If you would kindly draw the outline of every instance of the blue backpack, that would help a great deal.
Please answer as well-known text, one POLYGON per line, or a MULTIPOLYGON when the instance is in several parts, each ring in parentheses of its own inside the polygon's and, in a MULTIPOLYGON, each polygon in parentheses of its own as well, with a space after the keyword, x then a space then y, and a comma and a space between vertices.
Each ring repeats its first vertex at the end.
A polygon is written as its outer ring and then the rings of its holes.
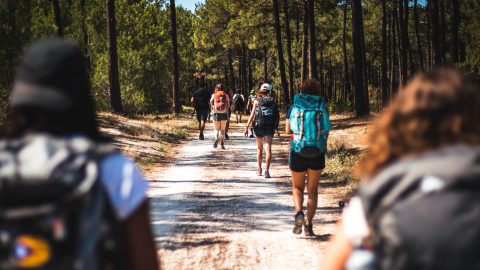
POLYGON ((329 114, 322 97, 314 95, 300 94, 294 95, 294 101, 290 111, 289 121, 291 130, 294 134, 293 139, 290 143, 290 149, 304 157, 318 157, 326 152, 328 134, 330 130, 331 126, 329 118, 329 114))

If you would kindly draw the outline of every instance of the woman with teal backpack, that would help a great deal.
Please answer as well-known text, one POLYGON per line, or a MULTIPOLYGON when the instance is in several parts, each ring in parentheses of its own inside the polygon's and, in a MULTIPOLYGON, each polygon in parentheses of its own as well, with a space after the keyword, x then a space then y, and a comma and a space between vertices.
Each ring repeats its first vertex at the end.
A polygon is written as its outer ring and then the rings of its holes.
POLYGON ((292 134, 290 145, 289 166, 292 173, 292 192, 296 214, 295 215, 295 222, 293 230, 293 234, 301 234, 303 225, 305 230, 305 236, 315 236, 313 230, 312 221, 317 207, 318 199, 318 187, 319 181, 322 171, 325 167, 325 160, 326 146, 330 125, 329 115, 321 91, 319 82, 312 79, 304 81, 300 88, 300 94, 294 95, 294 101, 287 114, 286 127, 286 134, 292 134), (306 221, 303 211, 303 195, 305 187, 305 178, 307 178, 307 186, 308 196, 306 221))

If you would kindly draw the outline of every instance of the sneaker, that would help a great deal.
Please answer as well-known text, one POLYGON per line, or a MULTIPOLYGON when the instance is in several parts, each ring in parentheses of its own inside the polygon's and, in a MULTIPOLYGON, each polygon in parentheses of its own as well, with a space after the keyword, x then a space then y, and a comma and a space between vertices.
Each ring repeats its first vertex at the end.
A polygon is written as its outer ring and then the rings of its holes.
POLYGON ((305 224, 304 227, 304 232, 306 237, 312 237, 316 236, 314 232, 313 231, 313 225, 311 224, 305 224))
POLYGON ((262 169, 260 168, 258 169, 257 170, 257 176, 261 176, 262 174, 262 169))
POLYGON ((227 133, 225 133, 225 139, 228 140, 229 140, 229 137, 227 133))
POLYGON ((304 214, 302 211, 300 211, 296 213, 295 217, 295 221, 293 231, 294 234, 301 234, 302 232, 302 227, 304 224, 305 223, 304 214))
POLYGON ((200 140, 204 140, 204 134, 202 133, 200 133, 199 138, 200 140))
POLYGON ((218 144, 218 140, 215 140, 215 141, 213 145, 214 148, 217 148, 218 144))
POLYGON ((221 149, 223 150, 227 149, 225 148, 223 143, 221 143, 221 149))
POLYGON ((269 175, 269 171, 265 171, 265 178, 271 178, 270 173, 269 175))

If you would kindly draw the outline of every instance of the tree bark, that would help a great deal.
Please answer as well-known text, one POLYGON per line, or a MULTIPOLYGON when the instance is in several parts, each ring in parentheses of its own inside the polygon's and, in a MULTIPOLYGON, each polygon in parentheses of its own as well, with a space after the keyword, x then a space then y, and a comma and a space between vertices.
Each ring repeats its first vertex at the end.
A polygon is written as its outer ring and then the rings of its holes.
POLYGON ((111 105, 114 112, 118 113, 122 113, 123 109, 121 100, 121 96, 119 78, 118 64, 117 43, 116 23, 115 14, 115 4, 114 0, 106 0, 107 12, 107 20, 108 40, 109 62, 109 81, 110 87, 111 105))
POLYGON ((278 0, 272 0, 273 4, 274 12, 275 25, 276 37, 277 48, 279 68, 280 74, 282 91, 283 95, 284 102, 283 106, 285 110, 290 102, 289 99, 289 95, 287 82, 285 70, 285 65, 283 56, 283 52, 281 32, 279 9, 278 0))
POLYGON ((180 113, 179 94, 179 86, 178 55, 177 33, 176 10, 175 0, 170 0, 170 9, 171 31, 172 53, 172 108, 175 113, 180 113))
POLYGON ((91 59, 89 51, 89 39, 86 21, 87 19, 86 13, 85 10, 85 4, 86 0, 80 0, 80 12, 82 20, 81 25, 82 32, 83 46, 83 50, 86 57, 87 63, 87 67, 90 72, 91 69, 91 59))
POLYGON ((263 49, 264 54, 262 55, 264 56, 263 58, 264 66, 263 64, 264 71, 263 69, 264 77, 264 82, 268 81, 268 50, 267 46, 264 46, 263 49))
POLYGON ((459 53, 458 55, 459 47, 459 27, 461 18, 460 17, 460 10, 459 1, 457 0, 451 0, 451 25, 452 23, 451 29, 452 57, 452 62, 456 65, 459 61, 459 53))
POLYGON ((418 11, 418 1, 416 0, 414 0, 414 18, 415 32, 417 44, 417 53, 418 53, 420 69, 423 71, 424 69, 424 58, 423 51, 420 34, 420 25, 418 11))
POLYGON ((289 100, 293 100, 294 89, 293 91, 294 85, 294 71, 292 55, 291 37, 290 26, 290 19, 288 7, 288 2, 287 0, 283 0, 283 4, 285 19, 285 23, 286 41, 287 51, 288 73, 288 82, 289 100))
POLYGON ((427 53, 428 69, 431 69, 433 65, 433 61, 432 42, 431 23, 431 10, 432 10, 430 2, 427 2, 427 10, 426 14, 427 18, 427 43, 427 53))
POLYGON ((368 91, 366 91, 364 82, 365 70, 365 64, 364 53, 362 45, 364 38, 362 37, 363 33, 363 24, 362 5, 361 0, 352 0, 352 39, 354 55, 354 78, 355 100, 355 107, 357 116, 361 116, 369 114, 369 104, 364 101, 368 101, 368 91))
POLYGON ((409 0, 405 0, 404 3, 404 15, 405 17, 404 21, 405 27, 404 25, 405 31, 406 43, 407 47, 408 55, 410 66, 410 76, 414 75, 416 70, 414 65, 412 47, 411 45, 409 31, 409 15, 410 11, 409 4, 409 0))
POLYGON ((398 13, 399 38, 400 42, 400 68, 401 72, 400 77, 401 85, 406 84, 408 76, 408 47, 407 42, 408 36, 406 27, 405 18, 405 12, 403 2, 405 0, 395 1, 399 12, 398 13))
POLYGON ((64 35, 64 31, 62 22, 61 13, 59 2, 59 0, 52 0, 53 9, 54 13, 55 22, 57 27, 57 34, 59 37, 63 37, 64 35))
POLYGON ((308 15, 309 21, 308 26, 309 24, 309 39, 308 37, 309 43, 308 42, 309 46, 308 45, 309 53, 309 76, 310 78, 319 79, 318 66, 317 62, 316 49, 316 28, 315 23, 314 4, 314 0, 307 0, 309 9, 308 15))
POLYGON ((382 105, 385 106, 388 104, 388 87, 387 64, 387 17, 386 4, 386 0, 382 0, 382 50, 381 73, 381 78, 382 76, 381 83, 381 87, 382 105))
POLYGON ((235 81, 235 77, 233 65, 232 50, 231 48, 228 49, 227 58, 229 73, 229 77, 230 89, 232 89, 236 87, 235 81))
POLYGON ((433 65, 441 65, 442 63, 443 58, 442 54, 440 36, 439 34, 441 30, 440 28, 439 13, 439 0, 429 0, 430 8, 431 29, 431 36, 433 51, 433 65))
POLYGON ((446 33, 447 29, 446 24, 445 9, 444 0, 440 0, 439 5, 440 3, 440 27, 441 31, 439 31, 440 35, 440 49, 442 61, 442 64, 445 64, 446 62, 445 54, 447 49, 446 46, 446 33))
POLYGON ((307 0, 303 0, 304 2, 304 7, 303 28, 303 40, 302 53, 301 80, 302 84, 308 77, 308 43, 309 21, 309 17, 308 12, 309 14, 308 4, 307 0))
POLYGON ((390 24, 391 24, 391 45, 391 80, 390 93, 390 97, 393 97, 396 93, 398 89, 397 73, 398 63, 398 59, 397 32, 397 28, 396 26, 397 22, 396 18, 397 18, 396 12, 397 12, 395 5, 393 5, 392 12, 391 20, 390 24))
POLYGON ((346 42, 346 33, 347 21, 348 5, 348 1, 345 1, 343 12, 343 23, 342 40, 343 62, 343 75, 344 79, 343 90, 343 98, 347 99, 348 98, 349 98, 349 102, 353 102, 351 93, 351 84, 349 71, 348 60, 346 42))

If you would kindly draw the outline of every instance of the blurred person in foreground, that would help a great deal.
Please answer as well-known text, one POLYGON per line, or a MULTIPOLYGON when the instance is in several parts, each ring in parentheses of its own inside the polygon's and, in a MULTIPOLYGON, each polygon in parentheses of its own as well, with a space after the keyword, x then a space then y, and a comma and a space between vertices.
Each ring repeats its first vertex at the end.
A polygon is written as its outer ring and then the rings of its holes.
POLYGON ((148 184, 134 163, 116 150, 107 138, 102 137, 97 124, 94 104, 90 94, 90 83, 85 64, 85 58, 79 47, 63 39, 51 38, 34 43, 25 53, 20 63, 14 87, 11 93, 7 128, 0 144, 0 269, 77 269, 81 270, 112 269, 159 269, 149 216, 149 201, 146 194, 148 184))
POLYGON ((451 68, 438 68, 418 75, 401 90, 391 105, 377 120, 368 138, 368 149, 358 165, 358 175, 366 181, 344 211, 336 232, 332 239, 321 269, 480 269, 480 163, 480 92, 469 85, 461 74, 451 68))

